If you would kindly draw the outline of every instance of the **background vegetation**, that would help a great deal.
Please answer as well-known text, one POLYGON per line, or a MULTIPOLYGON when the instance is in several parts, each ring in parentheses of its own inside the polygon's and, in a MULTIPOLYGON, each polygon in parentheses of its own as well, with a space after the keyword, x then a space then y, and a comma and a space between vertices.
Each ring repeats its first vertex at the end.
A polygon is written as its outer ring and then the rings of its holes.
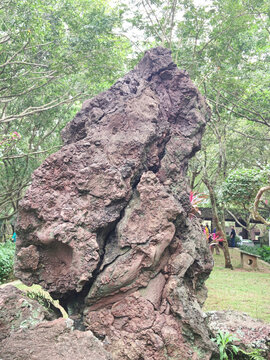
MULTIPOLYGON (((179 67, 186 69, 201 92, 206 96, 212 112, 212 117, 207 127, 201 150, 192 161, 189 168, 190 184, 193 191, 209 192, 209 203, 214 213, 214 224, 225 239, 224 210, 228 209, 238 222, 237 214, 243 212, 245 220, 244 226, 248 234, 252 226, 251 219, 257 211, 263 211, 264 217, 269 218, 268 190, 263 193, 254 210, 254 199, 261 186, 269 185, 269 144, 270 140, 269 95, 270 73, 269 69, 270 5, 267 0, 211 0, 207 1, 183 0, 121 0, 116 4, 103 0, 2 0, 0 7, 0 209, 1 234, 5 234, 8 226, 15 225, 18 204, 31 180, 31 174, 47 155, 61 147, 60 131, 81 106, 82 101, 109 87, 115 80, 130 69, 142 56, 144 51, 154 46, 164 46, 171 49, 173 58, 179 67)), ((226 267, 232 267, 228 251, 225 243, 226 267)))
POLYGON ((8 280, 12 279, 13 275, 14 256, 15 252, 15 244, 10 241, 5 242, 7 243, 0 243, 0 284, 1 284, 8 281, 8 280))

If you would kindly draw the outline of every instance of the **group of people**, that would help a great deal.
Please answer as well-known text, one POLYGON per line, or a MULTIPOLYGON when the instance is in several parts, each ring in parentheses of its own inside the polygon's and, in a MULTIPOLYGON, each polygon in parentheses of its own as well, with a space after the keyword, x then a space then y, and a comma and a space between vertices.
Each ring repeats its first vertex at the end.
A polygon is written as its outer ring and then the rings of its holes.
POLYGON ((213 229, 213 233, 211 233, 209 227, 207 223, 203 230, 206 237, 207 242, 209 243, 210 249, 213 254, 215 248, 216 250, 216 254, 220 254, 219 248, 222 248, 223 244, 223 240, 219 231, 217 233, 216 228, 213 229))
MULTIPOLYGON (((215 247, 216 249, 216 253, 219 254, 219 247, 221 247, 222 249, 224 239, 221 236, 221 234, 218 230, 216 233, 216 228, 214 228, 213 233, 211 233, 209 227, 207 223, 205 227, 203 227, 203 231, 210 246, 212 253, 215 247)), ((231 227, 230 238, 230 245, 231 247, 235 247, 236 245, 236 232, 234 228, 234 226, 231 227)))

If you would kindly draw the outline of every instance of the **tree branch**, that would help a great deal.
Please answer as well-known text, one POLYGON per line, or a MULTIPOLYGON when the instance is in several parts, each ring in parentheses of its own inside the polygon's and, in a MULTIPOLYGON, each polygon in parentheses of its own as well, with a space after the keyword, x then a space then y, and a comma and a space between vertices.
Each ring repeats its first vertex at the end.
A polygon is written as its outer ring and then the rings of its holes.
POLYGON ((266 187, 262 187, 258 192, 255 199, 252 211, 252 215, 254 219, 260 221, 266 225, 270 226, 270 222, 265 219, 260 215, 258 211, 259 201, 260 201, 263 194, 265 192, 270 190, 270 186, 264 186, 266 187))
POLYGON ((258 138, 254 136, 249 135, 245 133, 241 132, 237 130, 234 130, 234 132, 239 134, 247 138, 253 139, 259 141, 270 141, 270 138, 258 138))
MULTIPOLYGON (((3 64, 0 65, 0 68, 3 68, 10 64, 13 59, 24 50, 25 50, 26 46, 30 43, 30 40, 26 40, 28 41, 16 52, 11 56, 9 60, 8 60, 3 64)), ((17 62, 12 62, 15 63, 17 62)))
POLYGON ((52 109, 63 104, 66 104, 72 102, 76 99, 80 97, 83 93, 80 93, 75 96, 58 102, 59 103, 54 103, 59 99, 54 100, 49 103, 46 104, 39 107, 30 107, 25 110, 20 114, 16 115, 11 115, 5 118, 0 119, 0 123, 5 123, 10 122, 16 119, 21 119, 25 117, 48 110, 52 109))
POLYGON ((238 225, 239 225, 243 228, 248 231, 248 228, 240 222, 237 218, 230 210, 226 209, 227 212, 232 216, 236 223, 237 221, 238 225))

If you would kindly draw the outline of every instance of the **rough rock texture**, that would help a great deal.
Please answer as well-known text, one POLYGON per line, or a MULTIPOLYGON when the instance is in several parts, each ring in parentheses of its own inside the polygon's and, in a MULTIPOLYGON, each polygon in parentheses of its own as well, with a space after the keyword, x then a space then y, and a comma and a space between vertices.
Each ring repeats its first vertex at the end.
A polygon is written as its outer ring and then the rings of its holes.
POLYGON ((15 330, 22 329, 34 328, 38 324, 45 320, 51 320, 55 318, 54 314, 50 312, 42 306, 36 301, 31 299, 24 293, 11 285, 9 285, 3 288, 0 288, 0 341, 10 336, 15 330))
POLYGON ((209 112, 204 100, 190 80, 187 73, 178 69, 172 61, 169 50, 157 48, 147 52, 137 67, 107 91, 84 103, 82 109, 63 131, 64 147, 50 157, 34 173, 32 184, 20 205, 17 248, 16 275, 27 284, 38 283, 59 298, 76 319, 83 313, 82 321, 86 329, 91 329, 116 359, 151 359, 156 360, 175 359, 209 359, 213 350, 200 306, 204 301, 206 294, 204 283, 212 268, 212 259, 196 219, 190 220, 189 215, 191 208, 185 176, 189 158, 199 149, 202 134, 209 112))
POLYGON ((233 311, 213 311, 207 313, 207 321, 214 337, 220 329, 224 333, 229 333, 234 335, 234 337, 238 339, 234 344, 239 345, 245 350, 250 351, 255 348, 263 350, 262 351, 261 355, 264 355, 267 360, 270 360, 270 324, 265 323, 259 320, 251 318, 251 317, 244 313, 240 313, 233 311))
POLYGON ((43 322, 36 326, 35 329, 26 329, 15 332, 12 333, 10 337, 2 341, 0 345, 0 358, 4 360, 72 360, 76 359, 81 360, 112 360, 112 357, 105 351, 101 342, 89 331, 82 332, 77 330, 72 330, 72 320, 68 319, 66 320, 62 318, 49 322, 43 322))

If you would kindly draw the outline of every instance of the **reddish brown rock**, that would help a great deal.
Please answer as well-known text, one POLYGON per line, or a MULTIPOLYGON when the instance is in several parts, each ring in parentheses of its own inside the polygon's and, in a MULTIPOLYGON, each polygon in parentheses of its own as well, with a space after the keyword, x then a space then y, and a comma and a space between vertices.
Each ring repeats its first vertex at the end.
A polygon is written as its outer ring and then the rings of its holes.
POLYGON ((42 322, 33 329, 27 329, 13 332, 10 337, 4 340, 0 344, 0 358, 4 360, 75 360, 73 359, 88 360, 92 359, 99 360, 112 360, 112 357, 105 351, 101 342, 93 336, 93 334, 89 331, 82 332, 77 330, 74 331, 72 327, 72 321, 69 319, 66 320, 62 318, 49 322, 42 322))
POLYGON ((0 341, 8 337, 15 331, 22 329, 29 329, 33 328, 38 324, 45 320, 51 320, 55 318, 54 314, 50 312, 36 301, 29 298, 26 294, 19 290, 15 287, 11 285, 8 285, 0 289, 0 341))
POLYGON ((82 109, 63 131, 64 146, 60 151, 50 156, 34 173, 32 183, 20 205, 18 231, 16 273, 26 284, 39 283, 62 301, 73 315, 84 314, 82 320, 87 329, 91 329, 103 342, 116 359, 157 359, 189 359, 210 358, 213 349, 200 305, 204 302, 206 294, 204 283, 212 268, 212 259, 196 219, 190 220, 189 190, 185 178, 189 158, 199 149, 201 137, 209 112, 204 100, 185 72, 178 69, 172 61, 169 50, 157 48, 147 52, 137 67, 107 91, 84 103, 82 109), (29 264, 30 253, 35 254, 33 265, 29 264))
POLYGON ((37 269, 39 262, 39 253, 35 245, 30 245, 30 246, 22 248, 17 254, 17 261, 18 265, 21 269, 28 270, 32 271, 31 270, 35 271, 37 269))

